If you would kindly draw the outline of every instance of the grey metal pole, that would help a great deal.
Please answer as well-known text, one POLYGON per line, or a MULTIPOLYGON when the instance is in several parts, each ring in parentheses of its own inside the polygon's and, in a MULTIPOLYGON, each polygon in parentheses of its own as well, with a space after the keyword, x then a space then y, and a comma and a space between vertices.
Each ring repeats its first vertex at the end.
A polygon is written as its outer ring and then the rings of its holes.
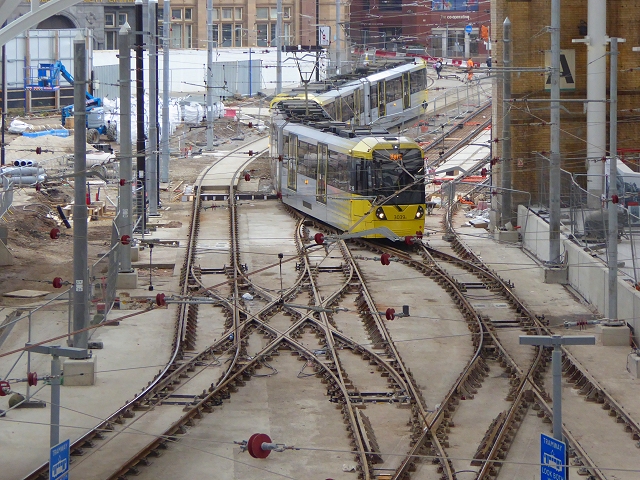
MULTIPOLYGON (((2 46, 2 60, 1 58, 2 66, 2 117, 0 145, 0 166, 4 166, 6 153, 5 148, 5 131, 6 123, 7 101, 8 98, 7 93, 6 56, 6 46, 4 43, 2 46)), ((5 21, 3 27, 8 23, 5 21)))
MULTIPOLYGON (((58 355, 52 355, 51 364, 51 383, 50 428, 50 448, 58 445, 59 441, 60 419, 60 377, 61 373, 60 360, 58 355)), ((74 82, 76 78, 74 75, 74 82)))
POLYGON ((155 95, 157 84, 156 74, 157 68, 157 61, 156 44, 157 40, 156 29, 157 8, 158 0, 149 0, 148 9, 149 49, 148 47, 149 67, 149 114, 148 128, 149 136, 147 144, 148 152, 148 177, 149 216, 158 216, 158 184, 157 180, 158 176, 157 167, 157 112, 155 107, 158 101, 157 96, 155 95))
POLYGON ((336 63, 336 75, 339 75, 341 70, 341 37, 340 33, 341 11, 341 0, 336 0, 336 30, 335 34, 336 42, 336 53, 335 57, 336 63))
POLYGON ((162 125, 161 146, 160 169, 160 181, 164 183, 169 183, 169 166, 170 160, 169 141, 170 133, 169 110, 170 84, 170 55, 169 51, 170 23, 171 18, 170 13, 170 0, 165 0, 163 6, 163 70, 162 125))
POLYGON ((608 241, 608 316, 610 321, 617 321, 617 277, 618 251, 617 247, 618 235, 618 205, 612 201, 618 195, 617 186, 617 112, 618 96, 617 89, 618 75, 617 71, 618 65, 618 38, 610 37, 610 150, 609 189, 608 218, 609 222, 608 241))
POLYGON ((282 89, 282 48, 284 43, 283 40, 283 21, 282 17, 283 11, 282 0, 277 0, 277 8, 276 39, 277 53, 276 76, 276 94, 281 93, 282 89))
POLYGON ((60 394, 61 372, 59 356, 76 359, 82 359, 90 357, 90 353, 86 348, 64 347, 57 345, 33 345, 27 342, 25 346, 29 352, 44 354, 52 356, 51 367, 51 398, 50 405, 51 409, 50 416, 50 446, 53 447, 59 444, 60 410, 60 394))
POLYGON ((136 84, 137 112, 136 173, 136 180, 139 184, 136 189, 137 195, 137 212, 140 219, 140 230, 144 236, 146 229, 146 219, 147 215, 146 204, 146 159, 144 154, 146 149, 145 139, 144 118, 144 74, 143 70, 144 66, 143 55, 143 4, 142 0, 135 0, 135 9, 136 23, 135 27, 136 37, 135 41, 136 61, 136 84))
MULTIPOLYGON (((556 440, 563 441, 562 428, 562 409, 561 405, 562 393, 562 356, 561 343, 559 342, 554 344, 552 355, 553 392, 553 436, 556 440)), ((554 335, 554 337, 562 338, 559 335, 554 335)))
POLYGON ((206 84, 207 124, 206 134, 208 150, 213 150, 214 137, 213 110, 213 40, 213 0, 207 0, 207 36, 208 40, 207 45, 207 73, 206 84))
MULTIPOLYGON (((118 229, 121 236, 126 235, 132 238, 132 152, 131 129, 131 73, 130 26, 126 22, 120 29, 118 38, 119 50, 120 101, 120 178, 124 180, 124 185, 119 186, 119 202, 118 229)), ((132 272, 131 259, 131 247, 130 243, 126 245, 120 244, 120 272, 127 273, 132 272)))
POLYGON ((466 59, 470 58, 470 34, 465 31, 464 44, 464 58, 466 59))
POLYGON ((560 0, 551 0, 551 79, 550 96, 551 100, 550 109, 550 177, 549 182, 550 186, 549 233, 549 259, 552 264, 558 264, 560 260, 560 195, 561 181, 560 134, 560 87, 559 83, 560 75, 560 32, 561 20, 560 0))
MULTIPOLYGON (((86 183, 86 93, 87 83, 86 60, 86 44, 84 35, 80 31, 74 40, 74 176, 75 182, 74 191, 73 224, 73 261, 74 281, 73 306, 74 330, 80 330, 88 327, 88 291, 89 287, 88 274, 88 241, 86 183)), ((74 334, 73 345, 78 348, 87 348, 88 337, 86 332, 74 334)))
POLYGON ((502 138, 502 161, 500 165, 501 171, 502 200, 501 219, 501 226, 505 226, 512 219, 511 191, 512 187, 512 162, 511 139, 511 117, 510 113, 511 109, 509 102, 511 98, 511 87, 512 75, 510 70, 512 58, 511 29, 511 23, 508 17, 503 21, 503 64, 504 68, 503 75, 503 102, 502 119, 503 123, 502 138))
POLYGON ((559 441, 563 441, 562 428, 562 406, 561 402, 562 398, 562 345, 595 345, 595 337, 591 336, 568 336, 564 337, 559 335, 546 336, 542 335, 528 335, 519 337, 519 343, 522 345, 531 345, 553 347, 552 358, 553 388, 553 437, 559 441))

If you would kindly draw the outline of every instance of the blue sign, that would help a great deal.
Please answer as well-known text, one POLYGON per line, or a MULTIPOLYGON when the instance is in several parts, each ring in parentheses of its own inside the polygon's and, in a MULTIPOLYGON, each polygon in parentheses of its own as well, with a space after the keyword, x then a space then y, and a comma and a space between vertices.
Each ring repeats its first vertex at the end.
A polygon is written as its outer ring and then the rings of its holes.
POLYGON ((541 480, 566 480, 566 468, 565 464, 566 454, 566 447, 565 443, 547 435, 541 433, 541 480))
POLYGON ((465 30, 465 31, 467 34, 471 34, 472 32, 472 25, 466 25, 465 30))
POLYGON ((49 472, 49 480, 68 480, 69 465, 70 445, 69 439, 55 446, 50 449, 49 472))

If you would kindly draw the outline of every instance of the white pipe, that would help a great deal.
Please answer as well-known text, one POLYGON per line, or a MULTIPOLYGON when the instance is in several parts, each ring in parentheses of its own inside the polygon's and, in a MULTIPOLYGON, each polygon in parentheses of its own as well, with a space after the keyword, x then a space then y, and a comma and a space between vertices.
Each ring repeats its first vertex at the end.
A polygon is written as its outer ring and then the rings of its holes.
POLYGON ((594 208, 599 206, 603 188, 605 164, 601 159, 606 155, 606 130, 607 126, 606 103, 602 102, 590 102, 590 100, 606 100, 606 68, 606 2, 599 0, 588 0, 588 33, 589 41, 587 45, 587 172, 587 191, 594 196, 588 196, 589 207, 594 208))

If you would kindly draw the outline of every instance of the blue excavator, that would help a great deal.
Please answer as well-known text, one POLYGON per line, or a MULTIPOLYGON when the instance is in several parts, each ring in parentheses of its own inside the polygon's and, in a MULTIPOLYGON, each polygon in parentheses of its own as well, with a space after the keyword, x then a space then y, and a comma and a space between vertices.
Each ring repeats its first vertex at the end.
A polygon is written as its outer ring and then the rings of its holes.
MULTIPOLYGON (((92 144, 99 143, 101 135, 105 135, 110 141, 115 141, 117 136, 117 129, 114 122, 105 122, 102 98, 94 97, 88 90, 86 93, 86 129, 87 143, 92 144)), ((53 83, 57 84, 60 74, 69 84, 74 85, 74 78, 60 60, 52 64, 41 64, 38 68, 38 83, 45 82, 53 83)), ((61 117, 61 122, 64 127, 66 123, 66 119, 73 116, 74 109, 74 105, 68 105, 62 108, 61 117)))

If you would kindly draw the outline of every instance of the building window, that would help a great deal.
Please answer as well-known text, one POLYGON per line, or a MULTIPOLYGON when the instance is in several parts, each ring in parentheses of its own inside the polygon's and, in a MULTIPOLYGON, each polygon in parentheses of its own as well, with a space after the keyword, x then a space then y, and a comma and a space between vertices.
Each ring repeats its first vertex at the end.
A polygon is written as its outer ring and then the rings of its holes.
POLYGON ((225 20, 231 20, 233 17, 233 9, 231 8, 222 8, 222 19, 225 20))
POLYGON ((212 25, 213 39, 214 45, 211 46, 217 48, 219 43, 219 28, 218 24, 214 24, 212 25))
POLYGON ((116 27, 115 20, 115 14, 113 13, 106 13, 105 16, 105 27, 116 27))
POLYGON ((269 9, 264 7, 260 7, 256 9, 256 19, 263 20, 264 20, 268 19, 269 9))
POLYGON ((284 45, 291 45, 292 43, 291 28, 291 24, 287 23, 286 23, 282 26, 284 26, 284 33, 283 31, 284 39, 284 45))
MULTIPOLYGON (((256 19, 263 22, 256 24, 257 33, 256 38, 257 46, 277 46, 277 39, 276 28, 277 20, 277 7, 258 7, 256 10, 256 19)), ((284 45, 290 45, 294 42, 291 33, 291 25, 287 23, 283 24, 282 39, 284 45)), ((283 19, 290 19, 292 10, 291 7, 282 7, 282 15, 283 19)))
POLYGON ((268 24, 258 24, 256 25, 257 31, 257 46, 264 47, 266 47, 268 42, 268 24))
POLYGON ((402 0, 380 0, 379 10, 383 11, 402 11, 402 0))
POLYGON ((105 34, 105 49, 108 50, 114 50, 118 48, 117 42, 117 38, 118 34, 117 31, 106 31, 105 34))
POLYGON ((182 48, 182 24, 171 24, 170 40, 170 44, 172 48, 182 48))
POLYGON ((119 13, 118 16, 118 26, 122 26, 126 24, 127 22, 127 14, 125 13, 119 13))
POLYGON ((193 46, 193 42, 192 33, 193 25, 191 24, 185 24, 185 28, 184 47, 187 48, 192 48, 193 46))
POLYGON ((234 10, 234 19, 237 20, 242 20, 242 10, 244 10, 240 7, 235 7, 234 10))
POLYGON ((182 18, 182 9, 173 9, 171 10, 172 20, 181 20, 182 18))
POLYGON ((220 19, 219 9, 217 8, 213 8, 213 20, 215 21, 220 19))
POLYGON ((234 35, 235 33, 234 42, 234 46, 237 47, 241 47, 242 45, 242 25, 235 25, 235 30, 234 35))
POLYGON ((222 46, 225 47, 230 47, 232 46, 232 42, 233 30, 232 32, 233 25, 231 24, 222 24, 222 46))
POLYGON ((185 20, 192 20, 193 18, 193 9, 191 8, 185 8, 185 20))

